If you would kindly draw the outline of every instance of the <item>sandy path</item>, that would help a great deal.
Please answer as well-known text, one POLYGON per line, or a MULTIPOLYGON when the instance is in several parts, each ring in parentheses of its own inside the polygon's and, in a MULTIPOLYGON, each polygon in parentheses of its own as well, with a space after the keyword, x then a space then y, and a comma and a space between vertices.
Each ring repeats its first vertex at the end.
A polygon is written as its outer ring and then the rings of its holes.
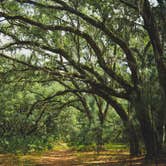
MULTIPOLYGON (((75 152, 67 150, 61 150, 59 151, 52 151, 41 154, 41 155, 37 154, 33 154, 29 155, 21 156, 10 155, 0 154, 0 166, 155 166, 157 165, 156 164, 148 163, 145 164, 143 161, 143 156, 137 157, 133 157, 131 158, 128 153, 129 152, 121 151, 104 151, 99 154, 99 155, 94 152, 75 152)), ((163 160, 162 163, 161 163, 156 166, 161 166, 166 166, 166 161, 163 160)))

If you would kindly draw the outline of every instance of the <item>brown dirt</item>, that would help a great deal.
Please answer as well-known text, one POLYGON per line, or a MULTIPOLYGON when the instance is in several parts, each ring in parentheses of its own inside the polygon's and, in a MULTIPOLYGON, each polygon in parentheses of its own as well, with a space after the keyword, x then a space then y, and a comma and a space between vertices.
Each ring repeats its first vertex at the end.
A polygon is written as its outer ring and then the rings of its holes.
POLYGON ((52 151, 44 153, 40 155, 38 154, 34 154, 22 156, 11 155, 1 154, 0 157, 0 166, 166 166, 166 162, 165 158, 160 159, 160 163, 158 160, 157 163, 153 162, 145 162, 144 160, 144 156, 135 157, 131 157, 128 152, 120 150, 115 151, 103 151, 98 154, 95 152, 76 152, 68 150, 59 150, 57 151, 52 151))

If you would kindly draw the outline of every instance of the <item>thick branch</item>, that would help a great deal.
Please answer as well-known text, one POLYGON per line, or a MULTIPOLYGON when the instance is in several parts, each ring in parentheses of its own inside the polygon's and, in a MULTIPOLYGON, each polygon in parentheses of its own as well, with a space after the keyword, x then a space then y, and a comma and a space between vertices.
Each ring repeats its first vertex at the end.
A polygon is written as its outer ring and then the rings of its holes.
MULTIPOLYGON (((103 59, 101 51, 100 49, 95 42, 88 34, 78 30, 71 27, 65 26, 61 26, 57 25, 57 26, 50 25, 46 25, 35 21, 24 17, 22 16, 10 16, 5 13, 1 12, 0 11, 0 15, 6 18, 7 19, 16 20, 20 20, 31 25, 37 26, 38 27, 44 30, 57 30, 70 32, 75 34, 85 39, 89 45, 90 45, 98 59, 98 62, 100 66, 108 75, 114 79, 122 86, 126 89, 128 90, 131 89, 131 86, 120 76, 115 73, 111 68, 107 67, 107 63, 106 65, 104 58, 103 59)), ((131 60, 131 56, 129 56, 130 58, 129 63, 130 61, 133 67, 134 67, 133 70, 136 66, 134 64, 132 58, 131 60)), ((129 49, 128 51, 129 55, 131 53, 129 49)), ((137 79, 137 75, 135 75, 136 80, 137 79)), ((59 51, 61 51, 60 48, 59 51)), ((129 66, 130 68, 130 65, 129 66)))

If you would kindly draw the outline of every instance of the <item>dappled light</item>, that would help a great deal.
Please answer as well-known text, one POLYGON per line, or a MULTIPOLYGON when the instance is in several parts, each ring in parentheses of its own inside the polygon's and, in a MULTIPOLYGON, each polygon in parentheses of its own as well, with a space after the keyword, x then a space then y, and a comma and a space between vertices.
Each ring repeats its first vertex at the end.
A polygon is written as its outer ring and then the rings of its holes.
MULTIPOLYGON (((102 151, 98 154, 95 152, 77 152, 64 150, 60 150, 58 151, 52 151, 45 153, 40 154, 42 155, 36 154, 27 155, 23 156, 19 156, 15 157, 11 155, 1 155, 0 158, 0 162, 4 164, 1 165, 16 166, 20 164, 21 165, 37 165, 46 166, 44 165, 53 166, 71 166, 75 165, 79 166, 83 165, 92 166, 90 165, 98 166, 96 165, 113 166, 138 166, 148 165, 151 166, 156 165, 155 161, 147 163, 145 161, 143 156, 134 157, 130 156, 128 152, 124 151, 120 151, 120 152, 114 150, 102 151)), ((164 166, 164 160, 161 161, 157 161, 158 166, 164 166)))
POLYGON ((166 0, 161 0, 0 0, 0 7, 0 166, 48 166, 75 166, 99 166, 166 166, 166 0))

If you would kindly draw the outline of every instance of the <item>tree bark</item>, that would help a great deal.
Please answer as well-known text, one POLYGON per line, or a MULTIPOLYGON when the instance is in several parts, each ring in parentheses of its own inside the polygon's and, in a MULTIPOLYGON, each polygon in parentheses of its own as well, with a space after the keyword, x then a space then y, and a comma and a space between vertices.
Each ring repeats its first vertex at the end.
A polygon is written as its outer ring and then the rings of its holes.
POLYGON ((130 148, 130 155, 136 156, 140 154, 139 141, 136 130, 135 129, 131 122, 127 122, 130 124, 127 124, 126 128, 128 133, 128 137, 130 148))
POLYGON ((101 124, 97 129, 97 141, 96 139, 97 143, 96 141, 97 145, 97 152, 100 152, 102 150, 103 146, 103 127, 101 124))
POLYGON ((135 104, 136 114, 138 120, 140 124, 141 133, 143 138, 144 143, 146 151, 146 158, 151 159, 155 158, 159 153, 161 146, 161 142, 159 142, 158 136, 158 132, 157 134, 156 130, 152 124, 149 114, 148 109, 146 104, 142 102, 144 100, 139 98, 138 98, 135 104))
POLYGON ((157 71, 158 69, 159 80, 161 87, 163 90, 166 97, 166 65, 164 55, 164 50, 161 43, 159 28, 158 29, 157 23, 155 19, 154 13, 153 13, 148 0, 144 0, 143 10, 142 12, 142 16, 144 21, 145 27, 149 35, 151 42, 153 48, 154 56, 156 63, 157 71))

